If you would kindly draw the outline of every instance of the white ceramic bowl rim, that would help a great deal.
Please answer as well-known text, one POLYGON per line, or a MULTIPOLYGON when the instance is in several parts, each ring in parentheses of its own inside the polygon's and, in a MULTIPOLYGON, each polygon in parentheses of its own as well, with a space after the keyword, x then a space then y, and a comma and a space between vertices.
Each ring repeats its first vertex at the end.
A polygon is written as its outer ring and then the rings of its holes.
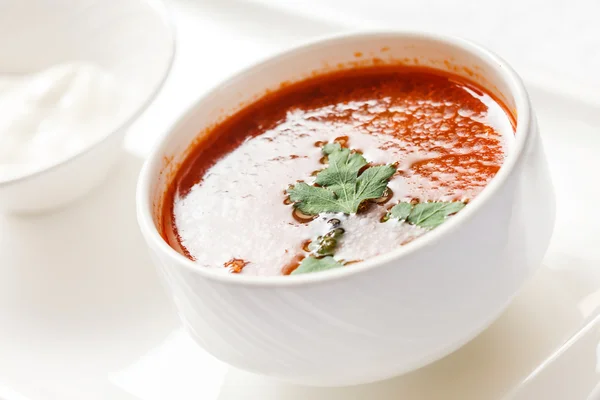
POLYGON ((97 146, 106 141, 111 137, 125 129, 137 119, 147 108, 153 101, 162 87, 168 76, 172 66, 176 50, 175 29, 175 25, 168 9, 162 0, 145 0, 146 4, 155 11, 157 15, 167 29, 168 39, 171 43, 171 51, 163 72, 161 77, 152 88, 148 97, 118 126, 110 132, 87 145, 84 149, 66 158, 57 161, 47 166, 33 172, 17 177, 4 180, 0 180, 0 187, 4 187, 19 183, 36 177, 47 172, 58 168, 63 165, 83 156, 97 146))
POLYGON ((216 89, 234 77, 246 73, 267 63, 274 62, 280 57, 318 44, 333 43, 359 37, 400 36, 408 38, 432 40, 459 47, 496 66, 496 70, 503 78, 515 100, 517 122, 515 143, 499 171, 477 197, 463 210, 450 220, 422 237, 397 249, 368 259, 349 268, 340 268, 314 273, 295 276, 246 276, 238 274, 225 274, 200 266, 175 250, 163 239, 155 225, 152 216, 153 210, 149 196, 151 179, 156 179, 150 174, 162 159, 161 149, 180 123, 193 113, 207 93, 204 94, 180 116, 174 126, 153 149, 142 169, 138 183, 136 204, 139 224, 148 241, 152 241, 152 245, 169 256, 174 264, 182 265, 207 279, 223 283, 253 286, 276 287, 322 283, 351 276, 396 260, 400 261, 405 256, 433 245, 457 229, 459 225, 472 218, 486 201, 493 197, 514 170, 516 164, 525 154, 525 149, 532 136, 529 132, 531 120, 530 102, 522 80, 512 68, 501 58, 479 45, 468 40, 453 36, 414 31, 391 30, 393 31, 363 31, 331 35, 302 44, 253 64, 219 83, 211 91, 216 89))

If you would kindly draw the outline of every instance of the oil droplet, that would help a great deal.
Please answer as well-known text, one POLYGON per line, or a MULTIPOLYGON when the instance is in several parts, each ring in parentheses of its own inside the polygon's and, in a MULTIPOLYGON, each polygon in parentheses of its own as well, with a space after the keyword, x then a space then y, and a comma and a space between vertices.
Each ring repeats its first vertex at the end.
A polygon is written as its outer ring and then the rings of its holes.
POLYGON ((340 144, 340 146, 345 147, 347 147, 349 141, 349 137, 347 136, 341 136, 334 139, 334 142, 340 144))
POLYGON ((297 221, 301 223, 307 223, 315 219, 317 216, 306 214, 301 211, 297 208, 294 208, 292 215, 296 221, 297 221))
POLYGON ((302 246, 302 250, 304 250, 306 252, 310 252, 310 246, 312 242, 310 239, 303 241, 301 248, 302 246))
POLYGON ((382 196, 378 198, 370 200, 373 202, 377 204, 384 204, 390 200, 393 196, 393 191, 388 187, 387 187, 384 192, 382 196))
POLYGON ((224 262, 224 267, 230 269, 228 270, 232 273, 240 273, 244 267, 248 264, 248 262, 242 259, 233 258, 225 263, 224 262))
POLYGON ((305 256, 299 254, 294 257, 291 261, 282 268, 282 274, 285 275, 290 275, 294 270, 298 268, 305 256))
POLYGON ((372 202, 368 201, 363 201, 359 206, 357 212, 358 213, 362 213, 366 212, 370 209, 373 204, 372 202))
POLYGON ((327 221, 327 223, 331 224, 334 228, 339 226, 341 223, 341 221, 340 220, 336 218, 332 218, 327 221))
POLYGON ((327 238, 331 238, 336 239, 341 237, 345 232, 344 228, 338 227, 334 229, 333 229, 325 234, 324 236, 327 238))

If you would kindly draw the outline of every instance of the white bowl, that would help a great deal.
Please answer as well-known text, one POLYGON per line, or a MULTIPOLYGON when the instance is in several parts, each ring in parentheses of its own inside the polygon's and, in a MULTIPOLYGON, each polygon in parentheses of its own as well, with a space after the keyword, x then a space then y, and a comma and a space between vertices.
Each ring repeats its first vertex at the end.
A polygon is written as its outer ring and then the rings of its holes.
POLYGON ((525 88, 516 73, 500 58, 473 43, 456 38, 418 33, 387 32, 354 34, 321 40, 283 53, 243 71, 200 98, 179 120, 153 152, 143 168, 138 184, 137 209, 140 226, 185 325, 197 342, 216 357, 239 368, 297 383, 315 385, 350 385, 384 379, 416 369, 449 354, 476 336, 498 317, 524 283, 539 266, 548 244, 554 225, 554 195, 535 119, 525 88), (222 274, 200 267, 171 248, 159 234, 159 213, 166 185, 185 155, 189 145, 203 128, 239 108, 240 102, 248 102, 285 81, 299 80, 315 71, 324 71, 359 62, 368 64, 375 57, 390 62, 413 63, 455 73, 477 82, 504 101, 517 115, 516 139, 512 150, 498 173, 480 195, 453 219, 423 237, 396 250, 347 268, 297 276, 256 277, 222 274), (358 61, 355 56, 358 51, 364 55, 358 61))
POLYGON ((125 82, 127 99, 124 115, 128 116, 118 129, 111 131, 79 153, 65 160, 60 160, 44 169, 15 179, 0 181, 0 209, 18 212, 36 212, 59 206, 81 197, 103 180, 118 158, 126 130, 153 99, 167 76, 174 54, 174 32, 164 5, 156 0, 9 0, 0 2, 0 73, 24 74, 37 72, 53 65, 71 61, 83 61, 98 65, 114 75, 117 82, 125 82))

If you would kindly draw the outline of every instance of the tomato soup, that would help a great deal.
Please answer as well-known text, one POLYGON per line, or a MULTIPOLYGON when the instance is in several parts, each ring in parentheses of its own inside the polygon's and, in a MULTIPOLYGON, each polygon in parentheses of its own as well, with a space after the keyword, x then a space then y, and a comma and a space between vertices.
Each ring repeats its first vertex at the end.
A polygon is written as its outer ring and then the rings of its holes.
POLYGON ((254 275, 291 275, 343 267, 351 269, 353 264, 398 248, 425 234, 456 214, 481 192, 499 170, 514 139, 515 119, 499 101, 478 86, 459 77, 427 69, 398 66, 378 66, 335 72, 285 86, 249 105, 202 135, 180 167, 167 192, 162 212, 163 236, 172 247, 197 263, 199 268, 210 268, 227 273, 254 275))

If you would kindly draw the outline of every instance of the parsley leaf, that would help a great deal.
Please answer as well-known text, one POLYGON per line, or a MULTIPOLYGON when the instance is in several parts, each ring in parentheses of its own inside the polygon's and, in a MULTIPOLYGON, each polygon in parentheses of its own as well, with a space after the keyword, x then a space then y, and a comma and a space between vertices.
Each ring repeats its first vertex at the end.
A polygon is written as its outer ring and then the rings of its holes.
POLYGON ((315 183, 320 186, 313 186, 300 182, 293 186, 287 191, 295 207, 305 214, 314 215, 325 212, 339 212, 347 214, 356 213, 361 203, 366 200, 378 198, 382 196, 391 177, 395 172, 395 168, 390 165, 368 167, 359 175, 360 170, 368 163, 362 155, 341 147, 337 142, 325 145, 322 152, 328 156, 329 163, 328 167, 317 174, 315 183))
POLYGON ((427 202, 414 205, 407 203, 400 203, 394 206, 390 211, 390 217, 406 221, 411 224, 430 229, 437 227, 445 221, 447 217, 461 210, 465 205, 465 203, 459 202, 427 202))
POLYGON ((425 228, 434 228, 443 223, 448 216, 461 210, 466 205, 461 202, 431 202, 429 203, 420 203, 415 205, 407 219, 408 222, 425 228))
POLYGON ((290 196, 290 200, 294 202, 294 206, 304 213, 310 215, 316 215, 322 212, 338 212, 340 208, 334 192, 324 188, 309 185, 303 182, 299 182, 287 191, 290 196))
POLYGON ((368 163, 360 153, 351 153, 350 149, 341 147, 338 143, 326 144, 322 152, 328 156, 328 160, 329 166, 317 174, 315 183, 323 187, 327 186, 332 190, 345 190, 347 185, 352 185, 357 179, 358 173, 362 167, 368 163))
POLYGON ((390 217, 400 219, 398 220, 403 221, 408 218, 413 207, 414 206, 410 203, 399 203, 393 207, 390 211, 390 217))
POLYGON ((312 256, 310 256, 303 259, 301 263, 291 274, 298 274, 315 272, 338 268, 343 266, 340 262, 336 261, 333 257, 329 256, 321 258, 317 258, 312 256))

